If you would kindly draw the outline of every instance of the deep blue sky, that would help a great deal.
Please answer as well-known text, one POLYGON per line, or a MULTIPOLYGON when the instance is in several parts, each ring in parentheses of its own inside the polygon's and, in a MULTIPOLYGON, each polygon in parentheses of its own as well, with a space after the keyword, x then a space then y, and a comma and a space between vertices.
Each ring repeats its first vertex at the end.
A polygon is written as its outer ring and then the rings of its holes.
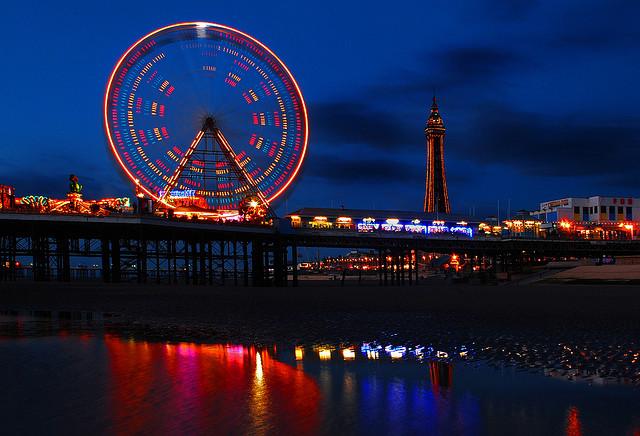
POLYGON ((605 195, 637 196, 640 129, 639 90, 640 2, 619 0, 543 2, 520 0, 384 2, 221 1, 183 2, 157 0, 116 2, 13 2, 4 6, 0 22, 2 65, 0 69, 0 182, 15 184, 19 194, 40 193, 61 197, 66 191, 69 172, 81 176, 86 196, 131 195, 130 188, 108 153, 101 120, 101 106, 106 80, 116 60, 133 41, 160 26, 186 20, 209 21, 230 25, 251 34, 273 49, 288 65, 301 87, 309 108, 311 134, 308 156, 298 181, 277 208, 280 213, 304 206, 334 206, 420 210, 424 193, 424 124, 435 87, 447 129, 446 154, 448 181, 453 210, 466 213, 473 205, 479 213, 494 213, 498 199, 504 207, 511 198, 511 209, 534 209, 541 201, 568 196, 605 195))

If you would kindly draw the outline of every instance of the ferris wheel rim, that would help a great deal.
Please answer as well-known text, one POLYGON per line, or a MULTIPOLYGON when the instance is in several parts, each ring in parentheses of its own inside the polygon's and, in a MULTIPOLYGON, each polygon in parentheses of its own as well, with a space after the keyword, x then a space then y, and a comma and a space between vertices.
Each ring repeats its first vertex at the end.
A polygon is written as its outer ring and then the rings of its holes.
POLYGON ((177 207, 164 200, 140 183, 138 178, 133 175, 124 163, 114 143, 108 120, 108 107, 109 97, 114 78, 125 60, 138 45, 149 38, 164 31, 177 27, 192 26, 201 26, 212 27, 236 33, 256 44, 273 56, 286 73, 294 86, 299 100, 304 123, 304 136, 301 153, 296 166, 285 184, 273 194, 266 198, 269 204, 279 197, 292 183, 296 179, 306 155, 308 145, 309 133, 308 110, 302 92, 295 78, 287 66, 270 48, 260 41, 248 34, 233 27, 216 23, 204 21, 185 21, 161 27, 141 37, 127 49, 116 63, 108 79, 103 101, 103 121, 106 134, 112 153, 116 158, 118 163, 131 181, 135 184, 136 188, 141 190, 154 200, 159 201, 164 205, 171 208, 177 207))

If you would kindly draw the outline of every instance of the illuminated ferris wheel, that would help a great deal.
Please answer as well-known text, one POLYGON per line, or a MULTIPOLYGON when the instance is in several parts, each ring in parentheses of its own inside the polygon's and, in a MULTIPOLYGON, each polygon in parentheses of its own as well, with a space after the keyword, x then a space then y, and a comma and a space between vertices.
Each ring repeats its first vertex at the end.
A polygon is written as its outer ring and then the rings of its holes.
POLYGON ((286 66, 269 48, 250 36, 232 28, 212 23, 192 22, 172 25, 151 32, 132 45, 118 61, 108 81, 104 104, 104 120, 107 137, 113 154, 138 191, 170 208, 189 206, 205 210, 232 213, 242 213, 253 208, 268 210, 269 204, 284 192, 294 179, 300 168, 306 152, 308 133, 307 111, 298 85, 286 66))

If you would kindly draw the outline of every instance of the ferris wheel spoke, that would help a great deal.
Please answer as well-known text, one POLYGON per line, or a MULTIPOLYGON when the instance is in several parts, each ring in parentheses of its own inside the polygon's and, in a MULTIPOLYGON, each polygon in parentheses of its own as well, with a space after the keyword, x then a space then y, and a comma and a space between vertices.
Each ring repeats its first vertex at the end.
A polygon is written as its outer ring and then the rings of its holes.
POLYGON ((222 150, 227 156, 227 160, 229 161, 229 165, 233 166, 242 176, 255 192, 254 192, 260 199, 264 206, 268 207, 269 203, 257 184, 251 176, 246 170, 244 166, 240 165, 237 159, 237 155, 228 141, 220 129, 216 127, 213 127, 213 133, 215 138, 222 150))
POLYGON ((164 203, 164 199, 169 195, 170 195, 170 191, 174 188, 180 176, 181 175, 190 159, 191 156, 196 149, 200 141, 204 135, 204 130, 200 130, 194 139, 189 147, 185 152, 176 169, 172 175, 169 179, 163 191, 160 191, 159 201, 164 203))

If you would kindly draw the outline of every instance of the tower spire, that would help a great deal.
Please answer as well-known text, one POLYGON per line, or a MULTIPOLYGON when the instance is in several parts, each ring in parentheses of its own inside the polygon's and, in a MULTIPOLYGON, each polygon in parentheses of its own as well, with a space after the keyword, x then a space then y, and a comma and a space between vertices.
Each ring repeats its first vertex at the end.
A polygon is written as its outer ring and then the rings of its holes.
POLYGON ((445 173, 444 154, 444 138, 446 129, 442 118, 439 112, 436 96, 434 92, 431 110, 425 127, 426 147, 426 185, 424 203, 424 211, 431 213, 450 213, 450 206, 445 173))

